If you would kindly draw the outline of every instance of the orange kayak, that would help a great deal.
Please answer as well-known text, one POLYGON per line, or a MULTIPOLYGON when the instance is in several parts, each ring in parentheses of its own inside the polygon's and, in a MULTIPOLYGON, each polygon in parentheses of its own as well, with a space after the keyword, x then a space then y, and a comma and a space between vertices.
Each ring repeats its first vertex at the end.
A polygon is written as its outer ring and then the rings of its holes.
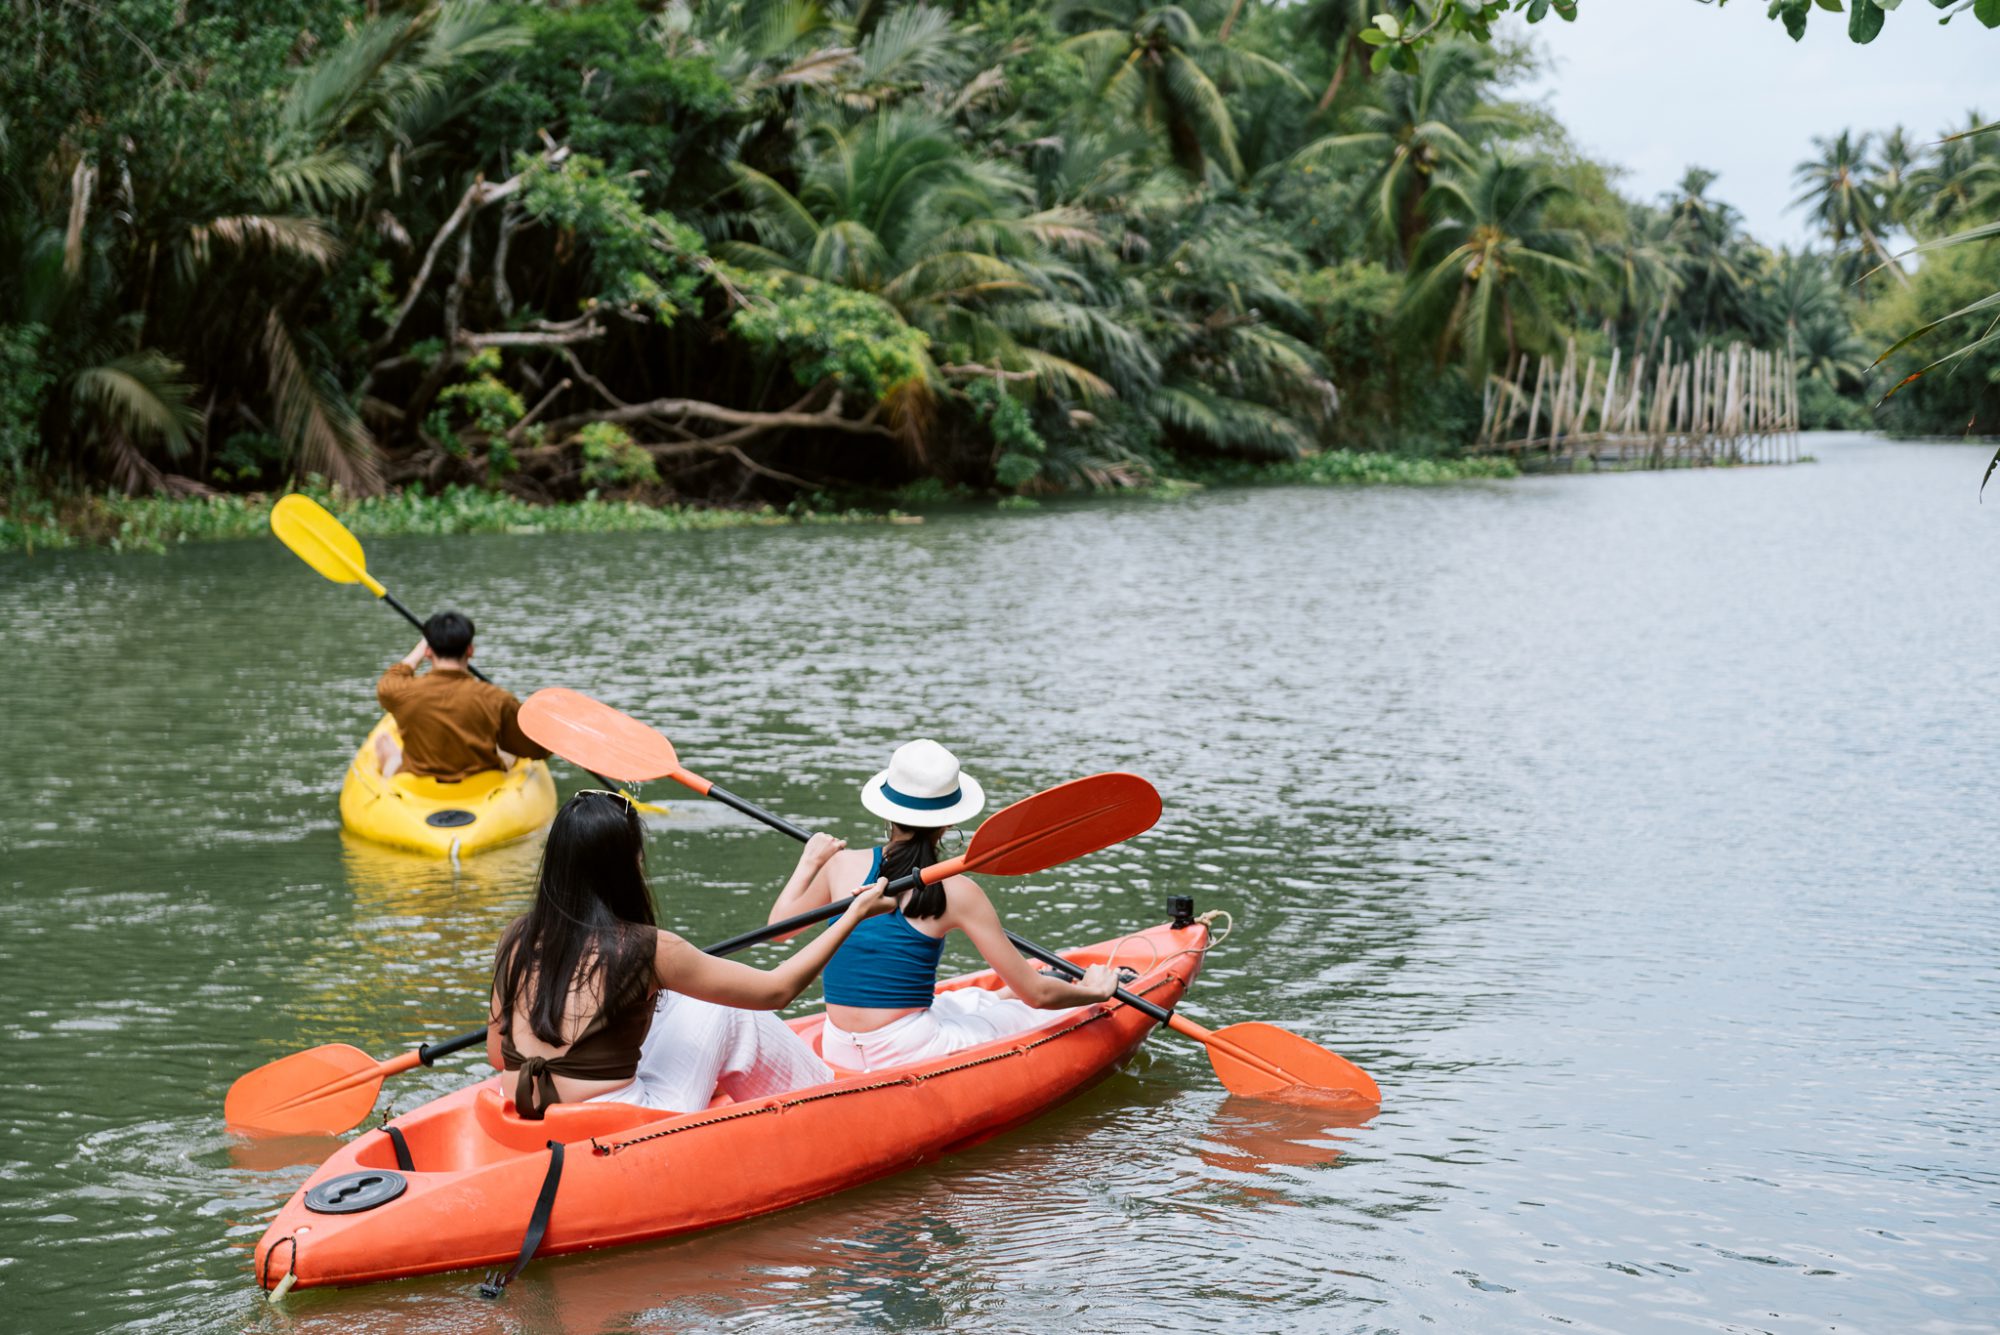
MULTIPOLYGON (((682 1113, 611 1103, 559 1104, 541 1122, 519 1119, 498 1075, 423 1105, 389 1123, 400 1133, 409 1166, 400 1166, 396 1141, 382 1128, 366 1130, 325 1161, 282 1209, 255 1248, 259 1287, 345 1285, 515 1262, 555 1155, 548 1142, 563 1144, 562 1163, 537 1256, 579 1252, 711 1228, 802 1203, 954 1153, 1028 1121, 1101 1080, 1138 1048, 1155 1021, 1114 1000, 1055 1017, 1040 1028, 924 1063, 841 1078, 788 1094, 682 1113)), ((1063 953, 1077 963, 1107 962, 1139 971, 1128 989, 1165 1008, 1174 1008, 1199 971, 1209 929, 1197 920, 1181 928, 1166 925, 1063 953)), ((1001 986, 989 971, 943 982, 940 989, 1001 986)), ((789 1022, 817 1051, 822 1016, 789 1022)))

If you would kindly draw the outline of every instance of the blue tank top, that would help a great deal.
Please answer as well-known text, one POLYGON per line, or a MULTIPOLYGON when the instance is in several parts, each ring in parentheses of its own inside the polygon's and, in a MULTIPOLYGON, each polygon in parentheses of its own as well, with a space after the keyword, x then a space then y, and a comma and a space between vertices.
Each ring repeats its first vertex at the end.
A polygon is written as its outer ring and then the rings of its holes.
MULTIPOLYGON (((889 914, 870 917, 854 928, 821 973, 827 1003, 866 1008, 928 1008, 934 999, 936 975, 944 943, 916 929, 899 909, 889 914)), ((877 846, 865 884, 872 884, 880 875, 884 851, 877 846)))

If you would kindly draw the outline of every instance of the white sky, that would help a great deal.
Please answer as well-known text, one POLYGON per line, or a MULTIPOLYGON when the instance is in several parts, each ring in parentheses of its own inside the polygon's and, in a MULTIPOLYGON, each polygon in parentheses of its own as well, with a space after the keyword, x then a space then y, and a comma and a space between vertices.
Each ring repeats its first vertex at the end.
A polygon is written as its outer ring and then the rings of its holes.
POLYGON ((1794 44, 1780 23, 1765 18, 1766 0, 1735 0, 1723 9, 1693 0, 1581 0, 1577 22, 1565 24, 1552 14, 1537 26, 1520 24, 1555 61, 1552 73, 1518 90, 1527 99, 1547 99, 1579 145, 1598 159, 1629 169, 1620 188, 1647 202, 1676 183, 1687 165, 1701 165, 1721 174, 1709 193, 1742 209, 1751 232, 1769 244, 1800 244, 1810 235, 1803 211, 1789 209, 1794 164, 1811 155, 1811 138, 1848 128, 1886 131, 1901 123, 1921 142, 1934 141, 1946 127, 1961 128, 1965 113, 1975 107, 2000 117, 2000 30, 1987 29, 1968 11, 1941 28, 1927 0, 1906 0, 1873 43, 1858 47, 1847 40, 1844 15, 1815 9, 1804 41, 1794 44))

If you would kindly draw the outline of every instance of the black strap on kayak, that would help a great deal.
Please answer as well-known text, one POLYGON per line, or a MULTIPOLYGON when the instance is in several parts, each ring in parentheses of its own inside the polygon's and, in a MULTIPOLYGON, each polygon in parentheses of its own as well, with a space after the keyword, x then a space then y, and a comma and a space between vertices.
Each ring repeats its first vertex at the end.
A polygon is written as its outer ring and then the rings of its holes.
POLYGON ((488 1299, 499 1299, 505 1289, 529 1264, 544 1239, 561 1175, 564 1158, 563 1142, 549 1141, 550 1163, 529 1221, 520 1252, 512 1267, 503 1274, 497 1270, 490 1271, 478 1288, 479 1295, 488 1299))
POLYGON ((398 1168, 405 1172, 415 1172, 415 1166, 406 1140, 401 1130, 392 1124, 385 1123, 379 1128, 390 1138, 398 1168))

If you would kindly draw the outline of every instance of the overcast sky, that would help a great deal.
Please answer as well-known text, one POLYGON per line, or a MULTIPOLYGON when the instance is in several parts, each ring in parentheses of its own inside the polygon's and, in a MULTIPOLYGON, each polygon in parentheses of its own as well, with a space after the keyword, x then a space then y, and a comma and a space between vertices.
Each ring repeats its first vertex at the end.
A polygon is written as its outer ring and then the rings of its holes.
POLYGON ((1928 142, 1974 107, 2000 118, 2000 31, 1986 29, 1968 12, 1941 28, 1929 3, 1911 0, 1893 13, 1872 45, 1855 46, 1846 39, 1845 16, 1815 9, 1805 40, 1794 44, 1779 23, 1765 19, 1765 0, 1734 0, 1724 10, 1692 0, 1581 0, 1576 23, 1550 18, 1527 30, 1555 61, 1553 72, 1522 90, 1530 98, 1546 98, 1582 149, 1629 170, 1621 188, 1645 201, 1670 188, 1690 163, 1721 173, 1710 193, 1742 209, 1751 232, 1771 244, 1799 244, 1810 234, 1802 211, 1789 209, 1794 164, 1811 155, 1811 138, 1848 128, 1885 130, 1900 124, 1928 142))

